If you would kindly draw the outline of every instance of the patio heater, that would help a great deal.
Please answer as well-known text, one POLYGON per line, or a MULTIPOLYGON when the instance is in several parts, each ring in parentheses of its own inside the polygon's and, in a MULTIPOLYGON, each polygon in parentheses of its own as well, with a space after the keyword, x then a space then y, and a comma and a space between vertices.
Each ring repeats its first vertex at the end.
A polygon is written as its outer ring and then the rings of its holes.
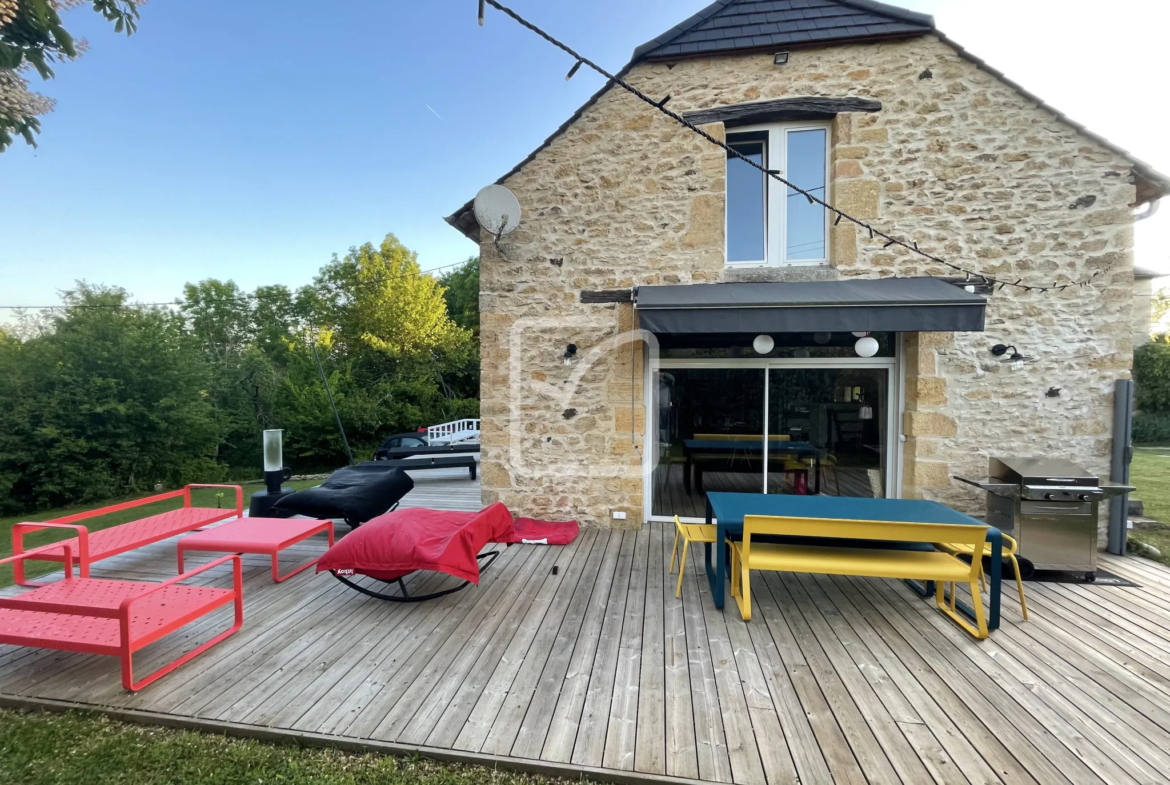
POLYGON ((284 489, 281 484, 285 478, 283 463, 283 430, 265 430, 263 436, 263 456, 266 490, 255 493, 251 498, 249 509, 249 517, 277 517, 270 514, 277 501, 296 492, 291 489, 284 489))

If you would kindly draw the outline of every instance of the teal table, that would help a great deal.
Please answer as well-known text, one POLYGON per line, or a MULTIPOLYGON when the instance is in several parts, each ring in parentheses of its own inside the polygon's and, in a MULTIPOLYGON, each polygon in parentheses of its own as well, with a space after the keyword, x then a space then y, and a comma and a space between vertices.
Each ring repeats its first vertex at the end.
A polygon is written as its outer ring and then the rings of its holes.
MULTIPOLYGON (((744 516, 757 515, 830 519, 953 524, 986 526, 982 522, 935 501, 791 495, 712 492, 706 494, 706 523, 716 525, 716 544, 721 558, 712 559, 711 544, 705 544, 706 569, 715 606, 723 609, 729 556, 725 542, 728 536, 737 539, 742 537, 744 516)), ((988 527, 988 540, 991 545, 991 563, 989 571, 989 599, 988 630, 999 628, 1002 563, 1002 534, 997 528, 988 527)), ((915 547, 916 544, 832 539, 834 538, 794 538, 813 543, 854 547, 915 547)), ((924 597, 933 594, 933 585, 928 582, 918 593, 924 597)), ((974 610, 960 601, 957 605, 969 617, 974 618, 974 610)))

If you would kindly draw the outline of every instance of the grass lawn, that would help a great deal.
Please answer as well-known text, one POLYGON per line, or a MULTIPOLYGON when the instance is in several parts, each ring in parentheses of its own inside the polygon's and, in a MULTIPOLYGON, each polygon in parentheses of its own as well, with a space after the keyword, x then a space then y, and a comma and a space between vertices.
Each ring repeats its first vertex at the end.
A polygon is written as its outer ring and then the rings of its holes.
POLYGON ((533 785, 566 782, 479 767, 445 764, 418 758, 407 758, 262 743, 213 735, 123 724, 98 715, 0 711, 0 782, 24 785, 107 785, 137 783, 144 785, 488 785, 533 785))
MULTIPOLYGON (((45 521, 142 497, 128 497, 82 506, 44 511, 32 515, 0 518, 0 560, 12 554, 11 528, 15 523, 45 521)), ((182 498, 178 498, 120 512, 81 522, 92 532, 112 526, 181 507, 183 502, 182 498)), ((234 508, 235 499, 234 492, 225 490, 223 498, 217 498, 218 491, 214 489, 197 489, 193 494, 192 504, 197 506, 234 508)), ((46 531, 31 534, 25 537, 25 547, 29 548, 68 538, 66 534, 59 531, 46 531)), ((59 565, 46 562, 29 561, 26 567, 26 576, 33 577, 60 569, 59 565)), ((12 565, 2 565, 0 569, 0 588, 12 584, 12 565)), ((244 491, 244 506, 246 510, 252 494, 265 488, 262 484, 255 483, 242 486, 244 491)), ((320 484, 319 480, 286 483, 284 487, 298 490, 320 484)))
POLYGON ((1134 459, 1131 468, 1131 482, 1137 489, 1133 495, 1144 502, 1145 516, 1162 521, 1162 525, 1138 525, 1130 533, 1131 539, 1141 541, 1158 549, 1162 554, 1162 560, 1170 565, 1170 524, 1170 491, 1170 448, 1141 447, 1135 449, 1134 459))

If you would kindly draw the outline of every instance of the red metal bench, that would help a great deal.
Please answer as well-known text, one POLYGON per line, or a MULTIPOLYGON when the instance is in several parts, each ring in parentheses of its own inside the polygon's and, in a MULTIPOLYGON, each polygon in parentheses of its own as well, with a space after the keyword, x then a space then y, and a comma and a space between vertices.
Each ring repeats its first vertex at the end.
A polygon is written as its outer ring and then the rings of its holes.
MULTIPOLYGON (((187 485, 184 489, 59 518, 43 523, 17 523, 12 528, 12 554, 19 555, 26 552, 23 547, 23 536, 27 533, 50 528, 67 528, 76 531, 78 536, 70 540, 35 549, 35 560, 65 563, 67 551, 72 554, 72 564, 78 564, 81 578, 90 578, 90 564, 230 518, 243 516, 243 491, 239 485, 187 485), (184 498, 184 506, 179 509, 154 515, 91 533, 76 522, 180 497, 184 498), (191 507, 191 492, 192 488, 216 488, 233 489, 236 493, 236 509, 191 507)), ((14 562, 14 583, 23 586, 37 586, 24 580, 24 559, 14 562)))
POLYGON ((74 578, 72 544, 46 546, 0 560, 0 565, 11 562, 18 566, 23 560, 63 551, 61 560, 65 565, 66 579, 14 597, 0 598, 0 644, 5 644, 115 656, 121 660, 123 688, 135 692, 164 676, 241 629, 243 617, 241 556, 229 555, 162 583, 74 578), (133 679, 133 653, 228 603, 234 603, 234 625, 139 681, 133 679), (233 568, 233 589, 184 585, 180 583, 230 560, 233 568))

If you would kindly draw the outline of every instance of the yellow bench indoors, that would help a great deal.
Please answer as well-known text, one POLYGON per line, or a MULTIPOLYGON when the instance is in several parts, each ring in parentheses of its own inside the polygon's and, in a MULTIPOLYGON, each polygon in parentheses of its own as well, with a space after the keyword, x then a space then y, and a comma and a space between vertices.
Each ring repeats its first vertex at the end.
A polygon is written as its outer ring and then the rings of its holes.
POLYGON ((988 527, 970 525, 817 519, 745 515, 742 541, 727 540, 732 549, 731 588, 744 620, 751 620, 750 572, 755 570, 929 581, 936 581, 936 601, 940 610, 978 640, 987 638, 988 632, 979 585, 980 561, 969 564, 950 554, 936 551, 901 550, 864 547, 782 544, 753 541, 754 536, 769 535, 934 544, 945 543, 971 546, 976 553, 983 552, 988 527), (966 583, 970 586, 977 624, 972 624, 955 609, 955 583, 966 583), (948 606, 944 593, 946 584, 951 584, 951 600, 948 606))

